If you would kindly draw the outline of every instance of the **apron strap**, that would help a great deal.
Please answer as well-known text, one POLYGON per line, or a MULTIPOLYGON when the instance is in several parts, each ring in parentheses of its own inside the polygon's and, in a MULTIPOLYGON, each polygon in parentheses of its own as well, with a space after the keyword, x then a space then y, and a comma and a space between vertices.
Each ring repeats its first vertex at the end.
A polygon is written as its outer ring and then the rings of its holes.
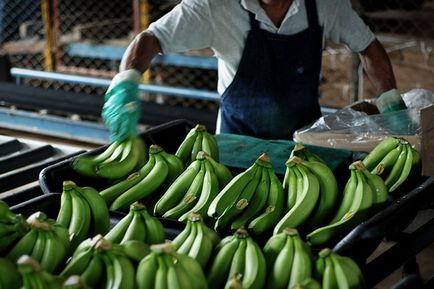
POLYGON ((259 28, 259 22, 256 20, 255 16, 256 18, 255 14, 250 11, 247 11, 249 15, 250 22, 250 26, 252 30, 258 30, 259 28))
POLYGON ((314 27, 319 26, 318 15, 317 11, 316 0, 305 0, 305 4, 309 27, 314 27))

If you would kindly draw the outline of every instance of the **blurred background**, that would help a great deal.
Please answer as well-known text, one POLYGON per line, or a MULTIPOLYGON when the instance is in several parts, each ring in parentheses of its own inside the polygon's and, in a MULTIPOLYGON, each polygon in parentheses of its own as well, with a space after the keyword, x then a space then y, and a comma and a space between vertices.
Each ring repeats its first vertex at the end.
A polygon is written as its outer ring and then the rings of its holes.
MULTIPOLYGON (((13 67, 105 78, 110 79, 116 72, 123 52, 128 44, 137 33, 169 11, 180 1, 176 0, 134 0, 130 1, 116 0, 107 1, 87 0, 1 0, 0 5, 0 51, 3 65, 13 67)), ((386 48, 392 60, 399 90, 404 93, 415 86, 434 90, 434 59, 432 50, 434 41, 434 0, 353 0, 353 7, 363 18, 386 48)), ((375 97, 369 82, 363 74, 357 55, 353 55, 346 47, 327 42, 323 54, 323 65, 321 85, 321 104, 333 107, 342 107, 358 99, 375 97)), ((155 63, 144 77, 142 82, 155 84, 215 91, 217 82, 216 63, 209 49, 197 51, 190 51, 182 55, 177 55, 155 63)), ((214 101, 174 97, 166 95, 145 93, 143 99, 150 102, 165 103, 176 106, 188 106, 213 111, 217 110, 218 103, 214 101)), ((105 88, 48 80, 26 79, 22 85, 58 89, 69 91, 99 94, 104 94, 105 88)), ((8 78, 6 70, 2 68, 2 78, 8 78)))

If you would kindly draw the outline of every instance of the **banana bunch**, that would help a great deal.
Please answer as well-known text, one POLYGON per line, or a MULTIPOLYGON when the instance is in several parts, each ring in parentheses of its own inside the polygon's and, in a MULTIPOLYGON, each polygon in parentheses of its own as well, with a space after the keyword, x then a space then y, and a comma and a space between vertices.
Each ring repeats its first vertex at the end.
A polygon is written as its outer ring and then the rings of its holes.
POLYGON ((219 153, 218 146, 216 140, 213 135, 209 133, 204 125, 197 124, 195 127, 190 130, 182 142, 179 146, 175 154, 181 159, 185 166, 187 166, 196 160, 196 157, 199 151, 203 151, 210 155, 214 160, 219 161, 219 153))
POLYGON ((64 181, 61 199, 60 209, 57 218, 57 222, 68 228, 68 230, 71 235, 71 248, 74 249, 82 241, 89 236, 93 236, 97 234, 105 234, 109 229, 109 213, 107 205, 104 200, 94 188, 90 187, 80 187, 71 181, 64 181))
POLYGON ((102 152, 94 156, 82 155, 78 156, 72 159, 71 164, 72 169, 84 176, 97 178, 116 179, 123 178, 135 170, 143 166, 146 161, 147 155, 147 147, 141 138, 136 136, 129 136, 128 138, 120 142, 116 141, 111 144, 102 152))
POLYGON ((129 213, 123 218, 103 237, 113 243, 124 243, 129 240, 137 240, 142 241, 148 244, 156 244, 164 242, 165 238, 165 234, 163 226, 159 220, 149 214, 145 206, 141 203, 135 201, 130 207, 129 213))
POLYGON ((10 209, 6 202, 0 200, 0 255, 4 255, 9 249, 18 240, 28 232, 29 228, 28 224, 23 216, 18 214, 14 214, 10 209))
POLYGON ((320 250, 318 258, 315 263, 315 271, 316 279, 322 281, 322 288, 337 289, 362 289, 366 287, 363 275, 358 265, 351 258, 339 255, 327 248, 320 250))
POLYGON ((215 161, 205 151, 199 151, 195 161, 191 163, 183 173, 175 180, 158 201, 154 208, 154 214, 167 218, 178 219, 184 222, 190 212, 195 212, 203 216, 207 216, 206 214, 211 203, 218 193, 232 178, 232 174, 227 167, 215 161))
POLYGON ((267 268, 266 261, 261 249, 248 234, 245 229, 239 229, 232 235, 224 238, 217 246, 214 253, 214 257, 207 273, 208 287, 217 289, 222 288, 228 288, 228 285, 232 283, 231 280, 239 274, 241 277, 241 284, 243 289, 262 289, 266 283, 267 268))
MULTIPOLYGON (((35 260, 31 257, 27 255, 24 255, 19 258, 17 262, 18 266, 18 270, 22 278, 22 284, 21 289, 57 289, 61 288, 64 281, 62 277, 56 276, 51 274, 43 269, 43 267, 35 260)), ((10 288, 15 288, 13 287, 7 287, 10 288)))
POLYGON ((197 260, 203 269, 206 267, 214 249, 220 241, 220 239, 216 232, 206 226, 203 221, 201 215, 192 212, 188 217, 186 227, 172 242, 178 253, 187 255, 197 260))
POLYGON ((307 235, 308 242, 312 245, 319 245, 324 243, 336 236, 347 232, 352 229, 364 220, 376 210, 384 205, 388 197, 388 192, 383 180, 378 176, 369 172, 364 166, 361 161, 356 161, 350 165, 350 177, 344 188, 343 195, 337 210, 334 216, 328 225, 319 228, 315 230, 307 235))
POLYGON ((305 160, 296 156, 289 158, 286 164, 286 169, 283 184, 287 197, 287 212, 274 229, 275 234, 280 232, 286 227, 296 228, 303 226, 305 230, 310 230, 313 228, 317 228, 324 224, 331 215, 335 206, 338 195, 338 188, 336 179, 332 171, 325 163, 315 160, 305 160))
POLYGON ((320 162, 325 164, 325 161, 318 156, 318 155, 313 153, 306 148, 303 144, 299 143, 296 143, 292 151, 291 150, 290 158, 294 156, 296 156, 302 159, 307 161, 311 161, 320 162))
MULTIPOLYGON (((136 275, 137 287, 139 289, 169 289, 176 288, 207 289, 208 287, 204 273, 198 262, 192 258, 184 254, 180 254, 176 252, 174 246, 170 243, 164 243, 166 244, 152 245, 151 248, 151 252, 149 255, 142 259, 138 266, 136 275)), ((215 288, 214 286, 209 288, 215 288)))
POLYGON ((287 288, 291 288, 308 278, 311 278, 313 274, 313 259, 310 247, 302 240, 297 230, 290 228, 285 228, 282 232, 272 236, 267 242, 264 247, 264 254, 269 270, 266 284, 266 288, 274 289, 287 288))
POLYGON ((413 149, 410 143, 404 139, 390 136, 386 136, 363 160, 363 163, 368 170, 380 176, 384 179, 389 192, 393 192, 409 178, 410 176, 420 174, 421 166, 421 158, 420 154, 417 150, 413 149))
POLYGON ((119 245, 113 244, 109 241, 104 239, 100 234, 93 238, 85 240, 76 250, 73 254, 66 266, 60 274, 64 278, 77 275, 91 288, 118 289, 128 289, 135 288, 135 269, 134 264, 120 247, 119 245))
POLYGON ((52 219, 49 219, 43 212, 37 212, 29 216, 26 220, 30 227, 30 230, 20 239, 15 243, 6 256, 6 257, 15 263, 22 255, 29 255, 36 261, 40 263, 41 267, 48 272, 55 272, 63 263, 67 257, 70 246, 69 234, 66 227, 52 219))
POLYGON ((21 287, 22 283, 22 279, 20 274, 18 271, 16 264, 6 258, 0 258, 0 289, 18 289, 21 287))
POLYGON ((278 221, 283 213, 284 205, 284 197, 282 184, 276 175, 268 156, 263 153, 253 164, 243 172, 234 177, 219 193, 209 206, 208 215, 216 219, 214 229, 219 232, 224 232, 230 229, 235 230, 243 227, 247 228, 256 235, 262 234, 273 227, 278 221))
POLYGON ((145 165, 136 172, 130 175, 125 179, 101 191, 100 194, 107 204, 111 204, 110 210, 127 210, 131 204, 136 201, 141 201, 148 205, 149 202, 153 202, 153 199, 159 198, 161 193, 165 191, 184 170, 183 164, 177 156, 167 153, 159 145, 151 145, 149 148, 149 155, 148 160, 145 165))

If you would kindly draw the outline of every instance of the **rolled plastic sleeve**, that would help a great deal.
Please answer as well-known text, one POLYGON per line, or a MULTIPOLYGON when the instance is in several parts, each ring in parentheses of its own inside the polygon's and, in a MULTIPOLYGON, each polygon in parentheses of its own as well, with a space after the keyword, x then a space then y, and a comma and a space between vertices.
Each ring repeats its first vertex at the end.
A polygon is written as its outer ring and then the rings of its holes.
POLYGON ((197 49, 211 47, 213 34, 213 28, 208 1, 198 0, 184 0, 165 15, 158 20, 152 23, 147 30, 153 34, 159 41, 163 53, 172 53, 183 52, 190 49, 197 49))
POLYGON ((339 0, 336 5, 334 15, 337 17, 330 17, 328 20, 332 22, 328 31, 326 31, 326 37, 336 43, 342 43, 347 45, 349 49, 355 52, 360 52, 366 49, 369 44, 375 39, 375 35, 356 12, 352 8, 351 4, 349 0, 339 0))

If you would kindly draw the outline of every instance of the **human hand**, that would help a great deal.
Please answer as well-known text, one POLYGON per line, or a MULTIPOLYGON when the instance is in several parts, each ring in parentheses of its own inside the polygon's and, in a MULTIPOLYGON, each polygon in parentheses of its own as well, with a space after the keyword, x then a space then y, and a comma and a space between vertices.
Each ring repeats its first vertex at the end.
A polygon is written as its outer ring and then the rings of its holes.
POLYGON ((376 101, 376 104, 378 109, 380 113, 384 113, 396 111, 404 109, 406 109, 406 106, 402 98, 397 89, 392 89, 390 90, 385 92, 380 95, 376 101))
POLYGON ((139 70, 131 69, 118 73, 113 79, 105 95, 105 101, 101 115, 106 126, 111 133, 110 137, 111 141, 121 141, 125 139, 130 135, 137 135, 137 126, 140 116, 140 102, 138 96, 138 88, 140 76, 139 70))

